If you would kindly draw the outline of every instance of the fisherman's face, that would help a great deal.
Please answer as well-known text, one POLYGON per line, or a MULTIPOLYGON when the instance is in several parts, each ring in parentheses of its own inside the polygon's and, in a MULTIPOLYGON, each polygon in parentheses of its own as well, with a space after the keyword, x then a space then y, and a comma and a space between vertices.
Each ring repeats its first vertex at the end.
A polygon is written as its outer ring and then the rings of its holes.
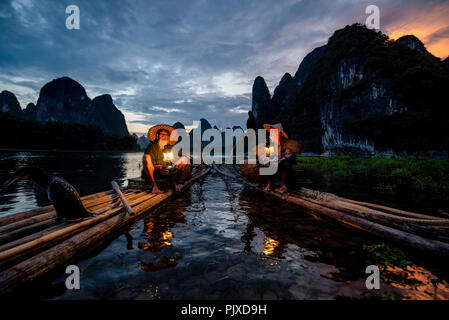
POLYGON ((170 138, 168 131, 164 131, 166 130, 159 132, 159 141, 160 141, 164 144, 168 143, 170 138))

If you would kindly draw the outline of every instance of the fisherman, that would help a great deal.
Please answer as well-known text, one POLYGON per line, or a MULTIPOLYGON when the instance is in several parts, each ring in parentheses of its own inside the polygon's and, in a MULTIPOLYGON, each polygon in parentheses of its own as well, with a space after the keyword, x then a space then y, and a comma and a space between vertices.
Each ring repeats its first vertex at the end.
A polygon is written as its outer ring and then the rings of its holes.
POLYGON ((179 191, 180 189, 176 182, 176 176, 182 173, 189 162, 187 158, 183 156, 173 163, 173 159, 172 146, 179 140, 171 138, 174 127, 164 124, 160 124, 150 128, 147 135, 150 142, 144 153, 143 162, 142 179, 149 179, 153 184, 152 193, 156 194, 161 192, 155 180, 166 179, 170 179, 174 191, 179 191))
MULTIPOLYGON (((277 157, 274 161, 278 161, 278 171, 273 175, 263 175, 268 185, 263 189, 266 191, 271 191, 274 179, 277 175, 281 177, 281 183, 280 192, 287 192, 287 184, 293 186, 295 182, 293 166, 296 160, 296 154, 300 154, 302 147, 302 143, 293 140, 289 140, 286 132, 282 130, 282 126, 280 123, 274 125, 264 124, 263 128, 269 132, 272 129, 278 130, 279 133, 277 141, 271 141, 278 145, 278 153, 277 157)), ((267 153, 259 152, 259 164, 262 166, 268 166, 271 159, 273 161, 273 156, 270 152, 274 152, 274 150, 270 150, 270 142, 268 141, 266 146, 268 151, 267 153)))
POLYGON ((248 116, 249 116, 246 123, 247 129, 252 129, 256 131, 257 129, 257 125, 256 120, 254 116, 252 111, 248 111, 248 116))

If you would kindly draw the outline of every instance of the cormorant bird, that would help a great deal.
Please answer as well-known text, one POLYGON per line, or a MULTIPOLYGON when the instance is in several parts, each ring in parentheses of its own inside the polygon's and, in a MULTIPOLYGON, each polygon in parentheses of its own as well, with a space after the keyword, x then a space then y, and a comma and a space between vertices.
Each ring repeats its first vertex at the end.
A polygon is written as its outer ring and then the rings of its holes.
POLYGON ((3 188, 7 188, 16 181, 27 179, 31 180, 38 185, 46 190, 48 198, 52 202, 57 213, 58 221, 61 221, 64 217, 68 220, 74 220, 91 216, 92 215, 84 206, 76 189, 64 179, 55 176, 51 176, 44 172, 41 168, 32 166, 26 166, 17 170, 12 177, 3 184, 3 188))
POLYGON ((248 118, 246 123, 247 127, 247 129, 252 129, 256 131, 257 134, 257 123, 252 111, 248 111, 248 114, 249 118, 248 118))

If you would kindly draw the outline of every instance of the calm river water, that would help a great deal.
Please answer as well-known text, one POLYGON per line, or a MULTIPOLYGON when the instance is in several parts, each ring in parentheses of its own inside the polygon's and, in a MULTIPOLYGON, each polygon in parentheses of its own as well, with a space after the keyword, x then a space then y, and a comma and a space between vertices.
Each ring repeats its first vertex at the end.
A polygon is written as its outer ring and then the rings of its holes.
MULTIPOLYGON (((449 299, 449 276, 446 263, 435 261, 394 245, 316 218, 299 208, 270 199, 259 193, 216 173, 212 173, 195 183, 185 192, 156 211, 151 212, 98 251, 77 263, 81 271, 81 290, 66 290, 64 283, 66 278, 64 273, 35 287, 22 295, 46 299, 346 299, 449 299), (381 272, 381 290, 368 290, 365 285, 367 265, 379 265, 381 272)), ((111 180, 116 180, 126 187, 126 178, 139 176, 142 153, 15 152, 2 152, 0 158, 0 177, 2 181, 18 167, 26 165, 36 165, 69 181, 84 195, 109 189, 111 180)), ((31 209, 49 204, 45 192, 28 181, 22 181, 0 196, 0 216, 31 209)))

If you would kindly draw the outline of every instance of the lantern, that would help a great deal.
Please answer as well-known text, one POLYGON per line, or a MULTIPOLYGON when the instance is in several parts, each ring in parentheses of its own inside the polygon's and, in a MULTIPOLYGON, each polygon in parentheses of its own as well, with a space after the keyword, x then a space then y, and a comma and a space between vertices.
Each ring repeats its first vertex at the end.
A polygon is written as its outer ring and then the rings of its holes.
POLYGON ((174 171, 176 169, 173 165, 173 152, 169 151, 170 152, 164 152, 163 155, 163 159, 165 163, 164 169, 169 171, 170 173, 174 171))
POLYGON ((166 162, 167 164, 170 163, 171 165, 173 158, 173 152, 165 152, 164 154, 163 152, 164 162, 166 162))
POLYGON ((274 147, 272 146, 268 147, 266 147, 265 150, 266 156, 269 157, 274 153, 274 147))

